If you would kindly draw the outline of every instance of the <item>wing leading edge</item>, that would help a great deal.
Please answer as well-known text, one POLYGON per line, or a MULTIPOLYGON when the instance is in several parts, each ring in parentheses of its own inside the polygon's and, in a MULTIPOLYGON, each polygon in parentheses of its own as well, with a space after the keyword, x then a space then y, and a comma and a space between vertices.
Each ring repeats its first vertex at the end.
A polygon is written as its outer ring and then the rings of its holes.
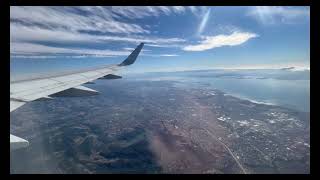
MULTIPOLYGON (((136 48, 122 63, 93 69, 74 72, 52 76, 43 77, 30 79, 28 80, 14 81, 10 83, 10 112, 11 112, 20 107, 26 103, 32 101, 45 98, 51 98, 50 95, 58 95, 55 97, 59 97, 59 95, 69 95, 75 92, 81 95, 99 94, 94 90, 93 90, 81 85, 86 83, 91 82, 97 79, 104 79, 103 77, 107 76, 120 69, 126 66, 133 64, 136 60, 143 47, 144 43, 140 43, 136 48)), ((26 140, 10 134, 10 150, 12 150, 28 146, 29 142, 26 140)))

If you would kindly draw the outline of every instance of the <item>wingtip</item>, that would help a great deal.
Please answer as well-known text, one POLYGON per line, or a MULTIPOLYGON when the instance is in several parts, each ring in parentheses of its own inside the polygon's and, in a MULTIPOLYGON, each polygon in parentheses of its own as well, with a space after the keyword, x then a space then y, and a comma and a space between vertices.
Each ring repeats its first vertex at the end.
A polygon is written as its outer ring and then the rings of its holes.
POLYGON ((144 45, 143 41, 142 43, 140 43, 132 53, 120 64, 118 65, 121 66, 125 66, 133 64, 136 60, 144 45))

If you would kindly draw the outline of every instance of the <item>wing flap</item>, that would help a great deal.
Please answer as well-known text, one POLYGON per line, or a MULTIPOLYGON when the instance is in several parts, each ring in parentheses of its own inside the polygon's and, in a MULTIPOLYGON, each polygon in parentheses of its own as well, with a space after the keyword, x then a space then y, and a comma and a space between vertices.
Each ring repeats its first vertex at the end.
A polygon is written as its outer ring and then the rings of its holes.
POLYGON ((101 79, 121 79, 122 77, 117 75, 111 74, 107 74, 109 75, 106 75, 102 77, 98 78, 101 79))
POLYGON ((10 151, 21 148, 26 147, 29 145, 29 142, 26 140, 19 137, 15 136, 11 134, 10 135, 10 151))
POLYGON ((89 96, 96 95, 100 93, 97 91, 84 86, 76 86, 78 87, 74 87, 57 93, 52 95, 52 96, 57 97, 74 97, 89 96))
POLYGON ((14 100, 10 100, 10 112, 18 108, 26 103, 27 102, 18 101, 14 100))

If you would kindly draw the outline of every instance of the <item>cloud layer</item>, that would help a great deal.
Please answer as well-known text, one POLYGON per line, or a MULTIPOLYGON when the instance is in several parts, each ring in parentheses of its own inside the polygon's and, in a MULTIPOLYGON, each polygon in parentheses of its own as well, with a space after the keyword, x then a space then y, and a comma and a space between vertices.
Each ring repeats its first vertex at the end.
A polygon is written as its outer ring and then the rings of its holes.
POLYGON ((263 6, 259 6, 255 7, 251 7, 246 15, 250 16, 255 19, 259 22, 265 25, 270 25, 280 23, 291 24, 300 22, 301 18, 309 18, 310 16, 310 10, 308 7, 302 8, 289 7, 263 6))
POLYGON ((193 45, 189 45, 183 48, 183 50, 188 51, 203 51, 220 47, 225 46, 234 46, 242 44, 249 40, 250 39, 259 36, 253 33, 245 32, 233 32, 232 34, 228 35, 205 36, 204 36, 202 41, 199 42, 199 44, 193 45))
POLYGON ((166 7, 162 6, 150 7, 125 7, 121 6, 113 7, 87 7, 83 6, 79 7, 34 7, 10 6, 10 47, 12 56, 19 57, 17 56, 26 57, 26 54, 35 56, 38 55, 42 57, 46 54, 53 57, 52 54, 61 54, 72 53, 76 55, 81 54, 104 56, 118 56, 127 55, 129 51, 117 50, 102 50, 83 48, 83 49, 67 47, 60 47, 49 45, 55 43, 63 44, 68 43, 91 43, 89 44, 99 43, 122 42, 135 44, 143 42, 152 46, 165 46, 169 44, 175 44, 187 41, 180 38, 174 37, 163 38, 150 35, 150 26, 137 24, 131 19, 138 19, 150 17, 155 17, 163 15, 166 16, 173 14, 182 14, 188 11, 196 13, 198 8, 194 7, 190 8, 178 6, 166 7))
POLYGON ((33 26, 37 25, 47 29, 64 29, 71 32, 82 31, 93 31, 126 34, 139 34, 150 33, 150 31, 140 25, 133 23, 128 23, 123 20, 124 18, 133 19, 145 18, 146 17, 164 15, 169 15, 173 13, 184 13, 187 9, 179 6, 165 7, 161 6, 149 7, 150 6, 142 7, 127 7, 123 6, 113 7, 102 7, 98 6, 94 7, 87 7, 83 6, 77 7, 34 7, 10 6, 10 19, 24 24, 25 25, 33 26))
MULTIPOLYGON (((125 7, 121 6, 113 7, 87 7, 83 6, 79 7, 34 7, 10 6, 10 50, 12 56, 17 57, 24 57, 28 56, 33 57, 37 56, 46 57, 52 57, 63 54, 70 57, 79 57, 94 56, 98 57, 113 56, 124 56, 129 55, 130 51, 121 47, 117 50, 111 49, 94 49, 94 44, 106 44, 111 43, 135 45, 142 42, 151 49, 154 48, 169 48, 182 51, 203 51, 224 46, 234 46, 242 44, 252 38, 257 37, 255 33, 241 32, 238 31, 228 35, 220 34, 213 36, 202 36, 198 44, 190 45, 190 40, 179 37, 155 36, 150 25, 138 23, 140 19, 152 17, 176 15, 182 15, 188 12, 195 16, 200 20, 198 29, 195 29, 196 33, 202 33, 209 18, 211 10, 206 7, 200 7, 188 6, 190 7, 174 6, 169 7, 161 6, 151 7, 147 6, 143 7, 125 7), (72 44, 82 44, 93 44, 93 46, 82 48, 70 46, 72 44), (69 47, 63 45, 68 43, 69 47)), ((148 52, 144 51, 143 55, 148 56, 169 57, 178 56, 177 52, 174 53, 156 54, 150 50, 148 52)), ((255 11, 252 10, 251 14, 257 13, 261 14, 261 10, 255 11)))
POLYGON ((86 42, 90 43, 97 42, 109 42, 113 41, 117 42, 121 42, 138 43, 142 42, 154 44, 163 44, 172 43, 185 42, 185 40, 180 38, 161 38, 150 36, 145 36, 133 35, 129 37, 125 36, 109 35, 94 35, 85 33, 73 32, 65 30, 55 29, 45 29, 35 26, 24 26, 20 24, 15 23, 11 23, 10 28, 11 34, 10 38, 11 42, 29 42, 33 41, 42 42, 58 42, 62 43, 65 42, 69 43, 80 42, 86 42))

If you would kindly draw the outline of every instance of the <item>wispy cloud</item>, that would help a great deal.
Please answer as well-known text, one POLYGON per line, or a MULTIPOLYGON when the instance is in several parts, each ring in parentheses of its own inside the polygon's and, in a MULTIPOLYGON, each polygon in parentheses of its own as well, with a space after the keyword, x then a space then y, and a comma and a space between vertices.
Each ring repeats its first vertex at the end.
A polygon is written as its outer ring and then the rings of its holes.
POLYGON ((245 32, 233 32, 232 34, 228 35, 205 36, 202 37, 203 40, 198 43, 200 44, 194 45, 189 45, 184 47, 183 50, 188 51, 203 51, 207 50, 224 46, 234 46, 242 44, 249 40, 249 39, 257 37, 258 35, 253 33, 245 32))
MULTIPOLYGON (((123 50, 128 51, 132 51, 136 48, 132 48, 126 47, 127 48, 123 48, 123 50)), ((142 52, 149 52, 150 54, 151 50, 147 49, 146 50, 145 48, 140 51, 142 52)))
MULTIPOLYGON (((163 38, 150 35, 150 26, 137 24, 125 19, 136 19, 154 16, 177 14, 185 13, 188 9, 185 7, 176 6, 168 7, 163 6, 149 7, 86 7, 24 7, 12 6, 10 9, 10 38, 11 54, 17 56, 18 53, 30 53, 34 54, 38 53, 63 53, 67 52, 77 54, 81 53, 76 49, 68 48, 64 47, 50 46, 51 43, 57 43, 61 44, 68 43, 76 43, 81 42, 93 44, 96 43, 119 42, 123 42, 135 44, 142 42, 154 47, 159 46, 175 45, 186 41, 185 39, 170 37, 163 38)), ((114 55, 124 55, 122 51, 104 50, 104 51, 85 49, 85 52, 93 54, 114 55)))
POLYGON ((29 43, 11 43, 10 46, 10 50, 11 54, 16 55, 36 55, 53 54, 68 55, 72 54, 83 55, 90 55, 111 56, 122 56, 127 55, 131 52, 129 51, 117 51, 105 49, 105 50, 90 49, 82 48, 71 48, 53 47, 44 45, 29 43))
POLYGON ((183 42, 186 40, 179 38, 161 38, 149 36, 145 36, 133 35, 129 36, 105 35, 94 35, 85 33, 75 32, 70 31, 62 29, 49 29, 43 28, 36 26, 26 26, 18 23, 12 22, 10 25, 10 39, 12 42, 37 41, 37 42, 41 41, 54 42, 99 42, 114 41, 118 41, 136 43, 142 42, 155 44, 172 43, 176 43, 183 42))
POLYGON ((156 17, 162 15, 169 15, 175 13, 176 13, 180 14, 185 12, 186 10, 186 8, 182 6, 168 6, 170 7, 162 6, 145 6, 141 7, 137 6, 117 6, 115 7, 111 7, 111 10, 115 17, 118 15, 122 17, 125 17, 131 19, 138 19, 151 16, 155 16, 156 17))
MULTIPOLYGON (((132 19, 137 19, 161 16, 161 15, 168 16, 172 14, 182 15, 188 11, 202 19, 198 30, 199 34, 203 31, 210 16, 210 9, 206 7, 191 7, 174 6, 168 7, 164 6, 148 7, 84 7, 24 7, 12 6, 10 10, 10 47, 12 56, 25 55, 45 57, 46 53, 49 56, 59 55, 79 57, 88 56, 121 56, 128 55, 131 49, 124 49, 120 46, 118 50, 105 49, 103 50, 91 48, 97 43, 120 42, 135 44, 142 42, 146 43, 145 45, 150 47, 175 48, 182 49, 186 51, 202 51, 223 46, 232 46, 240 44, 257 35, 254 34, 237 32, 230 35, 206 36, 196 45, 185 45, 188 43, 187 39, 176 37, 163 37, 151 35, 151 26, 143 24, 138 24, 139 21, 132 21, 132 19), (64 43, 76 44, 80 42, 92 45, 85 48, 75 48, 63 46, 64 43)), ((176 54, 159 54, 155 56, 168 57, 179 56, 176 54)), ((153 54, 153 50, 151 54, 142 54, 146 56, 153 54)), ((142 51, 147 53, 147 50, 142 51)))
POLYGON ((204 15, 199 25, 197 34, 200 35, 203 31, 205 28, 210 17, 210 15, 211 9, 208 9, 206 13, 204 15))
POLYGON ((207 12, 208 8, 207 6, 188 6, 189 10, 196 16, 201 17, 199 18, 203 17, 203 15, 207 12))
POLYGON ((10 18, 12 21, 16 21, 29 26, 37 26, 48 29, 63 29, 67 30, 71 32, 84 31, 93 31, 115 33, 133 34, 140 33, 150 33, 149 31, 136 24, 123 22, 118 20, 115 20, 112 11, 108 10, 108 8, 98 7, 33 7, 35 6, 30 7, 10 6, 10 18))
MULTIPOLYGON (((30 43, 11 43, 10 46, 11 57, 20 58, 30 58, 34 59, 37 58, 41 59, 48 58, 55 58, 59 57, 70 58, 83 58, 90 57, 101 58, 106 57, 125 56, 129 55, 135 48, 124 48, 120 51, 111 50, 107 49, 101 50, 94 49, 78 48, 69 48, 53 47, 49 46, 30 43)), ((176 54, 150 54, 151 50, 142 50, 141 56, 162 57, 168 57, 179 56, 176 54)))
POLYGON ((93 31, 115 33, 133 34, 150 33, 150 30, 146 29, 139 25, 134 23, 128 23, 123 20, 124 18, 133 19, 137 19, 152 16, 169 15, 175 13, 182 13, 186 11, 186 8, 179 6, 166 7, 162 6, 128 7, 123 6, 111 7, 98 7, 100 6, 90 7, 83 6, 77 7, 38 7, 10 6, 10 19, 24 24, 30 26, 41 26, 42 28, 53 29, 65 29, 72 32, 81 31, 93 31))
POLYGON ((159 44, 155 44, 151 43, 145 44, 145 46, 161 48, 181 48, 185 46, 185 45, 181 43, 185 43, 187 42, 185 39, 184 41, 180 41, 175 43, 169 43, 171 42, 167 43, 159 44))
POLYGON ((164 57, 173 57, 178 56, 180 55, 174 54, 163 54, 159 56, 164 57))
POLYGON ((71 56, 63 55, 13 55, 10 57, 14 58, 27 59, 41 59, 58 58, 62 58, 60 57, 67 58, 86 58, 90 57, 99 58, 114 57, 116 56, 106 55, 69 55, 71 56))
POLYGON ((283 23, 287 24, 298 23, 300 22, 301 18, 308 18, 310 15, 310 11, 309 7, 288 7, 262 6, 258 6, 256 7, 250 7, 248 12, 247 15, 250 16, 255 19, 259 22, 265 25, 270 25, 278 23, 283 23))

